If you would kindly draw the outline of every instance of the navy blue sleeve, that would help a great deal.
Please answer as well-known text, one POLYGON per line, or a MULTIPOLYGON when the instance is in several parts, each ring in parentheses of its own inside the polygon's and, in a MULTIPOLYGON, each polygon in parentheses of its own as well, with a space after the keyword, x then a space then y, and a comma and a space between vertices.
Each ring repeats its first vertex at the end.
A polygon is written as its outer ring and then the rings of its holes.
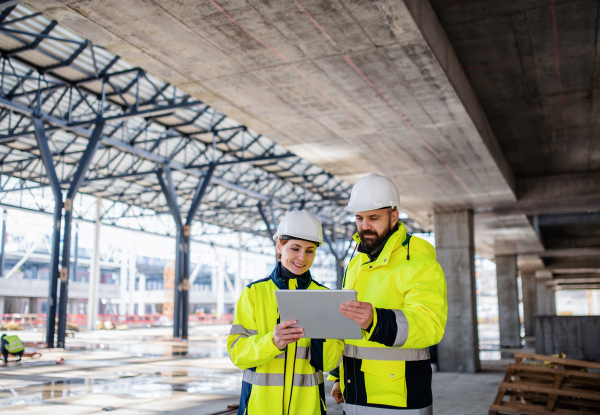
POLYGON ((396 315, 392 310, 380 308, 375 308, 377 315, 377 324, 369 339, 371 341, 379 343, 389 347, 391 347, 395 344, 398 329, 396 319, 396 315))
POLYGON ((324 339, 311 339, 310 354, 310 364, 318 371, 323 371, 323 345, 325 341, 324 339))
POLYGON ((330 375, 337 378, 338 380, 338 382, 340 377, 339 372, 339 367, 337 367, 329 372, 330 375))

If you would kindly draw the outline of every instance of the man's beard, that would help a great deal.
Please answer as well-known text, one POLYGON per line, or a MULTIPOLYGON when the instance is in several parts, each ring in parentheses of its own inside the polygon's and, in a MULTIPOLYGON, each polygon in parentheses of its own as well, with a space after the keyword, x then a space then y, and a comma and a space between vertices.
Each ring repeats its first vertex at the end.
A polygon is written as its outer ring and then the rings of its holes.
POLYGON ((363 230, 359 233, 361 244, 365 251, 371 252, 379 246, 389 235, 392 229, 390 220, 382 233, 378 234, 374 231, 370 230, 363 230), (376 237, 367 239, 364 235, 373 235, 376 237))

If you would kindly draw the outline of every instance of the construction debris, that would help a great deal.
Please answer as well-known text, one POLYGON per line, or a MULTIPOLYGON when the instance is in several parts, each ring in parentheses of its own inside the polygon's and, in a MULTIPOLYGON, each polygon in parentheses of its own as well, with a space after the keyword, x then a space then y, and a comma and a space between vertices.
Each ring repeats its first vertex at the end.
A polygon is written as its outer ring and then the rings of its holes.
POLYGON ((600 414, 600 363, 588 362, 560 357, 522 353, 515 353, 515 363, 508 366, 504 380, 500 383, 497 397, 489 409, 489 415, 524 414, 600 414))

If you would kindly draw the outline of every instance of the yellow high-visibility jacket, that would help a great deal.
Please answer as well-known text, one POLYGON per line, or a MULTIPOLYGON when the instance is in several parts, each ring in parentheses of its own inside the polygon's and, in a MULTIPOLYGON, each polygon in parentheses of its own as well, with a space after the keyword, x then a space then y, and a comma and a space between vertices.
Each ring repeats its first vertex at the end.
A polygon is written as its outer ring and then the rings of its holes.
POLYGON ((308 271, 303 277, 289 280, 280 277, 280 263, 269 277, 249 284, 243 291, 239 300, 232 328, 227 340, 228 351, 232 361, 236 366, 244 370, 239 415, 302 414, 326 414, 323 371, 330 371, 340 364, 343 348, 343 342, 336 340, 322 340, 302 338, 297 342, 289 344, 284 351, 278 349, 273 342, 273 333, 275 325, 280 323, 275 291, 281 289, 326 289, 328 288, 314 281, 308 271))
MULTIPOLYGON (((397 415, 428 415, 432 413, 431 372, 429 347, 436 344, 442 339, 447 318, 446 284, 443 271, 437 262, 434 247, 422 239, 408 235, 403 224, 399 223, 374 261, 365 253, 359 254, 349 263, 343 288, 357 290, 357 300, 371 303, 374 308, 374 320, 368 330, 363 330, 363 340, 345 340, 343 364, 330 374, 329 380, 341 379, 341 386, 345 400, 345 414, 350 415, 370 415, 399 413, 397 415)), ((357 233, 353 238, 360 243, 357 233)))

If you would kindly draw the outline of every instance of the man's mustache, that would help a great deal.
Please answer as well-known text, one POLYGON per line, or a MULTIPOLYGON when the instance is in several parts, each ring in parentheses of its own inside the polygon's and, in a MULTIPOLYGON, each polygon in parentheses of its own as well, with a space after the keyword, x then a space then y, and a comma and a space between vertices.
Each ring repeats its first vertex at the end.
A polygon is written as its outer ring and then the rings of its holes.
POLYGON ((362 235, 372 235, 377 236, 377 233, 373 231, 368 231, 366 230, 361 232, 362 235))

